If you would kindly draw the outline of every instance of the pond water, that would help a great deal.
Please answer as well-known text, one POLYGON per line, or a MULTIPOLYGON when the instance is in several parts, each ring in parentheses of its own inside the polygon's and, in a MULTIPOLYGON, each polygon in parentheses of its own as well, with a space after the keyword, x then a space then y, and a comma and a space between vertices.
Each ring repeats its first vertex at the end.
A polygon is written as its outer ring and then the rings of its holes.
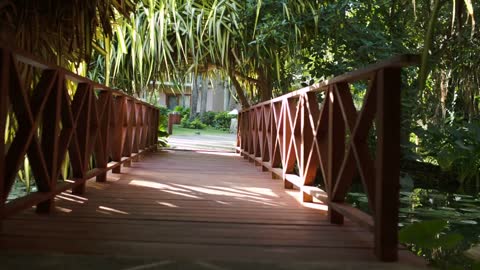
MULTIPOLYGON (((411 244, 406 244, 413 252, 428 259, 435 266, 445 269, 480 269, 480 265, 476 265, 473 261, 467 258, 464 254, 465 251, 470 249, 480 243, 480 198, 479 194, 473 195, 443 192, 433 189, 414 188, 410 191, 401 191, 400 196, 399 226, 400 230, 409 226, 414 223, 419 223, 427 221, 444 221, 445 226, 439 235, 447 235, 451 236, 455 235, 457 240, 453 248, 438 247, 424 248, 411 244)), ((368 212, 368 202, 364 193, 360 192, 353 192, 348 195, 347 201, 358 208, 368 212)))

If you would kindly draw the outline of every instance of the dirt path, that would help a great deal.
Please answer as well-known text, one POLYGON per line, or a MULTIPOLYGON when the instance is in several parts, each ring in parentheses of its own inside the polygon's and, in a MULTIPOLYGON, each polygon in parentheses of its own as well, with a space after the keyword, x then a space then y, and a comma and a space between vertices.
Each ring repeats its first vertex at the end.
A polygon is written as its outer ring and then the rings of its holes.
POLYGON ((215 151, 230 152, 234 152, 236 141, 236 134, 225 134, 223 135, 173 135, 168 138, 168 142, 169 146, 168 148, 178 150, 200 150, 215 151))

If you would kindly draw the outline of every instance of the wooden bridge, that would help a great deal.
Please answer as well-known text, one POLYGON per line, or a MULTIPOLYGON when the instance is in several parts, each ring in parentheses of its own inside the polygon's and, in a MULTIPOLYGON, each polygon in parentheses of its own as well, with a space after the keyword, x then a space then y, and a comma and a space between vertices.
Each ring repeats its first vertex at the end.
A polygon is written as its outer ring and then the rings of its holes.
POLYGON ((0 142, 0 181, 0 201, 2 265, 8 268, 59 261, 58 268, 83 269, 87 260, 106 263, 106 269, 173 269, 182 268, 205 269, 286 268, 290 269, 328 267, 332 269, 385 267, 401 269, 423 267, 425 263, 397 244, 400 71, 401 67, 415 62, 413 57, 405 56, 255 106, 240 113, 238 148, 243 157, 236 153, 191 151, 156 151, 156 133, 159 114, 157 108, 54 66, 49 66, 22 54, 2 49, 0 56, 0 142), (365 185, 373 214, 373 218, 345 204, 344 197, 357 171, 365 185), (8 198, 18 173, 25 166, 24 157, 28 157, 38 191, 12 200, 8 198), (358 114, 350 95, 348 83, 366 79, 368 87, 362 108, 358 114), (375 159, 371 158, 365 139, 375 114, 376 120, 377 143, 375 159), (313 186, 317 170, 326 181, 323 189, 313 186), (7 121, 14 124, 15 134, 10 138, 4 138, 7 121), (38 74, 40 79, 24 85, 24 78, 38 74), (384 264, 377 260, 397 262, 384 264), (326 88, 325 96, 317 95, 326 88), (98 180, 86 183, 91 178, 98 180))

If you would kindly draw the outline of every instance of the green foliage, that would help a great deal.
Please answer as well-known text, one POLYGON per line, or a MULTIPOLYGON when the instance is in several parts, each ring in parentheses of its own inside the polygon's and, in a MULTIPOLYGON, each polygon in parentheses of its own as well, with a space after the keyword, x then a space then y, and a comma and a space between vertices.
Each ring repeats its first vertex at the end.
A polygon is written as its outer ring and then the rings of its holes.
POLYGON ((451 249, 457 246, 463 239, 462 235, 458 234, 441 234, 446 229, 448 225, 447 221, 443 220, 431 220, 429 221, 418 222, 406 227, 402 228, 399 233, 399 242, 406 244, 412 244, 416 246, 416 248, 423 249, 443 248, 447 249, 451 249))
POLYGON ((200 116, 200 120, 205 124, 209 126, 214 126, 215 124, 215 120, 217 113, 216 113, 212 111, 209 111, 204 113, 200 116))
POLYGON ((420 127, 415 130, 415 134, 421 138, 421 146, 418 151, 425 158, 432 158, 443 170, 451 172, 458 176, 458 180, 462 183, 469 181, 478 181, 480 177, 480 125, 477 123, 465 123, 461 121, 456 122, 451 125, 447 125, 429 126, 426 130, 420 127))
POLYGON ((163 106, 160 106, 159 109, 159 130, 166 130, 168 126, 168 119, 169 109, 163 106))
POLYGON ((167 139, 169 135, 167 130, 168 126, 168 119, 169 109, 165 107, 161 106, 159 108, 159 123, 157 133, 158 140, 158 144, 163 147, 167 145, 167 139))
POLYGON ((181 106, 177 105, 174 109, 173 111, 175 112, 179 112, 180 114, 183 110, 183 106, 181 106))
POLYGON ((188 117, 190 114, 190 108, 181 106, 176 106, 173 111, 176 112, 180 113, 182 119, 183 118, 186 116, 188 117))
POLYGON ((215 115, 214 122, 214 126, 219 129, 224 130, 229 130, 230 128, 231 119, 236 117, 234 116, 236 115, 229 115, 228 112, 219 112, 219 113, 215 115))
POLYGON ((189 114, 185 114, 182 118, 181 122, 181 126, 187 128, 202 129, 206 127, 206 126, 210 126, 220 130, 224 130, 225 131, 230 129, 231 118, 235 118, 235 115, 229 115, 228 112, 214 112, 210 111, 204 113, 199 117, 196 118, 192 121, 189 120, 189 114))
POLYGON ((190 121, 188 115, 186 115, 182 118, 181 122, 181 126, 185 128, 196 129, 202 129, 206 128, 206 125, 198 118, 193 119, 195 120, 190 121))
POLYGON ((411 247, 418 255, 427 257, 433 265, 443 269, 472 269, 473 265, 473 262, 464 256, 460 247, 464 239, 462 235, 458 233, 448 232, 448 222, 444 220, 429 220, 420 222, 414 223, 401 229, 399 233, 399 241, 411 247))

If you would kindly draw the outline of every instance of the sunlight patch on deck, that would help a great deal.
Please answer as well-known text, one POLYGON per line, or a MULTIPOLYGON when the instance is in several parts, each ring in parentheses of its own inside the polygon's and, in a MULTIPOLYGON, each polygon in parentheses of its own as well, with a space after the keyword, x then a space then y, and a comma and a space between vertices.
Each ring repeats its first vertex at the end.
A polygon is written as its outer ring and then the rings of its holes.
POLYGON ((157 201, 158 204, 169 207, 173 208, 177 208, 180 207, 176 205, 171 203, 165 202, 163 202, 157 201))
POLYGON ((112 208, 104 206, 99 206, 98 208, 102 210, 111 212, 125 215, 129 215, 129 213, 127 213, 127 212, 112 208))

